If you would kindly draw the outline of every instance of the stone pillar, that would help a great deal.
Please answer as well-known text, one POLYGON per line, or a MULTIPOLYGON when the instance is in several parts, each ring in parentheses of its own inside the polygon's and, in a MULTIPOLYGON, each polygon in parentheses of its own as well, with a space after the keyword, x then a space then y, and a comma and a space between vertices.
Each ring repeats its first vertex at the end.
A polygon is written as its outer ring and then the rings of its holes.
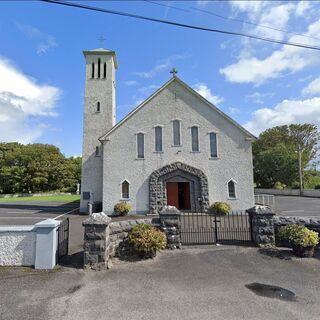
POLYGON ((275 245, 275 237, 274 222, 273 218, 275 214, 273 213, 271 208, 267 206, 257 205, 247 210, 250 217, 252 239, 255 244, 259 246, 271 246, 275 245))
POLYGON ((61 222, 53 219, 47 219, 35 224, 36 236, 36 242, 35 265, 35 269, 53 269, 56 264, 57 239, 57 228, 61 222))
POLYGON ((109 225, 112 220, 108 216, 101 212, 102 213, 94 213, 87 218, 87 219, 83 221, 84 231, 84 269, 103 270, 108 268, 109 250, 109 225))
POLYGON ((160 221, 160 229, 166 234, 167 238, 167 248, 170 249, 174 249, 181 248, 181 241, 180 234, 181 222, 180 218, 181 214, 179 210, 176 207, 172 206, 166 206, 160 211, 159 215, 160 221))

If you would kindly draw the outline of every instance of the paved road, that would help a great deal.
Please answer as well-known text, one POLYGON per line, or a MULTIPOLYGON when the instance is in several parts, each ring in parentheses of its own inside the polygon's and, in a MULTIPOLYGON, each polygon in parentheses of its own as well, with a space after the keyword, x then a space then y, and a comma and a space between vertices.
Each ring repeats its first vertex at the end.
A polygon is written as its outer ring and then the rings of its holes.
POLYGON ((289 216, 316 216, 320 217, 320 198, 299 197, 289 196, 275 196, 275 202, 276 212, 278 215, 289 216))
POLYGON ((48 218, 55 218, 63 214, 75 209, 79 207, 79 202, 77 201, 69 203, 53 202, 44 202, 41 201, 37 202, 20 202, 0 203, 0 225, 28 225, 36 223, 48 218))
POLYGON ((0 270, 0 320, 23 319, 51 320, 56 319, 69 320, 106 319, 129 320, 170 319, 177 320, 181 319, 186 320, 202 319, 229 320, 243 319, 250 320, 319 320, 320 306, 320 298, 319 294, 320 280, 319 274, 320 259, 296 259, 288 260, 259 253, 257 248, 225 246, 215 247, 194 248, 162 252, 156 259, 139 262, 120 262, 115 264, 112 270, 98 272, 66 269, 52 273, 0 270), (296 302, 279 300, 256 295, 244 286, 254 282, 280 286, 294 292, 298 297, 296 302))

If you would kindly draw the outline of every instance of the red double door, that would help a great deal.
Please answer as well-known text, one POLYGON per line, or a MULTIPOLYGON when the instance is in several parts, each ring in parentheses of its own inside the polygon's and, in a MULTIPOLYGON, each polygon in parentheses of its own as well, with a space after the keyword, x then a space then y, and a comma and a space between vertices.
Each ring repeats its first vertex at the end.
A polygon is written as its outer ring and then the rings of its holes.
POLYGON ((180 210, 189 210, 191 209, 190 196, 190 183, 188 182, 167 182, 166 186, 167 194, 167 204, 173 206, 174 206, 180 210))

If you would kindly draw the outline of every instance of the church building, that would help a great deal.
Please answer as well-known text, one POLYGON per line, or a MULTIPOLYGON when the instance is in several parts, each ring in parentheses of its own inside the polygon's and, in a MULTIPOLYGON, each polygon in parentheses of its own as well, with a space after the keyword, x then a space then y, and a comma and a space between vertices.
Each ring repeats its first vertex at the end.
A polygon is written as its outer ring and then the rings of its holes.
POLYGON ((217 201, 228 202, 234 210, 251 208, 254 203, 252 150, 251 145, 255 138, 252 134, 195 91, 178 77, 174 69, 169 80, 119 122, 116 124, 116 84, 115 74, 118 66, 115 52, 103 48, 84 52, 86 67, 83 142, 83 157, 81 195, 81 212, 88 212, 88 203, 102 204, 102 211, 112 215, 114 206, 117 202, 130 202, 133 213, 141 214, 156 213, 165 205, 173 205, 182 211, 197 212, 205 212, 209 205, 217 201))

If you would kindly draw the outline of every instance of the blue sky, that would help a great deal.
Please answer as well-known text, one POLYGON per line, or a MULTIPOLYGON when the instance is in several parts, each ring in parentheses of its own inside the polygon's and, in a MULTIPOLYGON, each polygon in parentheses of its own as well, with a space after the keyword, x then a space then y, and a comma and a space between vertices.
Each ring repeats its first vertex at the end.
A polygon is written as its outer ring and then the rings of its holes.
MULTIPOLYGON (((117 73, 117 119, 118 121, 171 77, 169 71, 173 66, 177 68, 179 77, 256 135, 267 128, 280 124, 312 122, 320 126, 320 51, 302 49, 232 36, 178 28, 170 26, 34 1, 9 1, 0 3, 0 141, 38 142, 56 144, 66 156, 80 155, 82 146, 82 122, 85 66, 82 51, 102 47, 98 39, 102 35, 106 40, 102 46, 116 51, 119 65, 117 73)), ((82 1, 81 3, 191 24, 233 31, 240 31, 256 35, 320 46, 320 4, 316 2, 291 1, 161 1, 162 4, 174 6, 187 11, 178 10, 141 1, 82 1), (207 10, 213 13, 262 25, 269 28, 223 19, 194 9, 207 10), (285 30, 292 33, 281 32, 273 29, 285 30)))

